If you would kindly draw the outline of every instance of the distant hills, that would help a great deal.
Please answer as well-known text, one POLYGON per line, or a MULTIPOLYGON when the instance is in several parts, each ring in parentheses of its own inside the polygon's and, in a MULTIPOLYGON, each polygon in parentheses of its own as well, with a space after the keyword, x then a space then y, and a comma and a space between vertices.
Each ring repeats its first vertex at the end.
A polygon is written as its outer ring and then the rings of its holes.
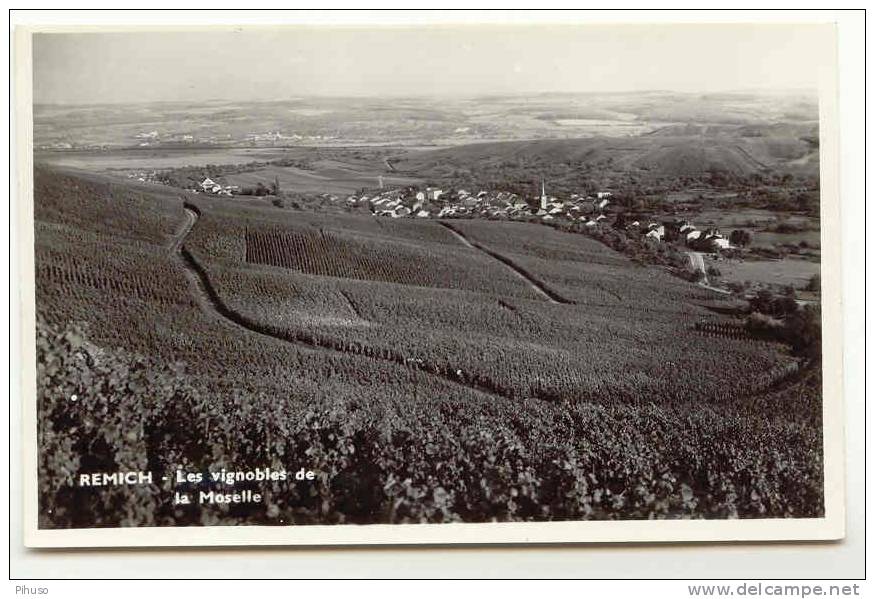
POLYGON ((624 172, 656 177, 696 177, 717 171, 739 176, 774 173, 790 173, 808 176, 817 176, 819 160, 816 128, 809 126, 709 126, 686 124, 669 126, 648 135, 623 137, 594 137, 575 139, 513 141, 473 144, 412 153, 398 159, 395 164, 398 169, 425 175, 457 169, 468 171, 474 169, 494 171, 519 167, 556 164, 599 172, 624 172))
MULTIPOLYGON (((34 147, 48 149, 115 149, 129 147, 163 147, 188 144, 239 147, 305 145, 325 146, 372 145, 417 147, 462 145, 489 141, 566 140, 594 137, 766 137, 772 140, 808 136, 817 126, 818 108, 816 96, 800 92, 784 93, 687 94, 664 92, 600 94, 545 94, 470 98, 424 96, 413 98, 298 98, 272 102, 224 102, 81 106, 38 105, 34 107, 34 147)), ((768 164, 768 154, 757 155, 754 147, 749 149, 756 159, 768 164)))

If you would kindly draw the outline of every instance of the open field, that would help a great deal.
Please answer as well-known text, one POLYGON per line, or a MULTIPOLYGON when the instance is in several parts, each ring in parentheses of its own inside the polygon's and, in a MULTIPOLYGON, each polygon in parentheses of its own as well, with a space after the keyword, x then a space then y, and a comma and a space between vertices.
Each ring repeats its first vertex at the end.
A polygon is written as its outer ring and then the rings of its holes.
POLYGON ((780 260, 748 260, 742 261, 732 260, 714 261, 710 259, 706 261, 709 265, 713 264, 721 273, 720 278, 727 281, 759 283, 758 284, 784 286, 789 285, 799 289, 805 288, 813 276, 820 275, 820 263, 807 260, 791 258, 785 258, 780 260))
POLYGON ((438 222, 310 213, 272 207, 268 202, 226 200, 159 186, 136 185, 38 167, 35 176, 41 511, 44 526, 421 522, 639 518, 814 517, 823 513, 819 373, 800 370, 800 360, 782 344, 714 333, 735 320, 707 309, 713 292, 632 261, 591 239, 532 224, 453 220, 457 234, 438 222), (82 469, 145 467, 154 470, 304 466, 319 472, 317 484, 271 483, 262 507, 195 506, 184 511, 161 501, 162 489, 148 487, 93 489, 64 486, 65 477, 82 469))
POLYGON ((294 167, 273 167, 225 176, 224 181, 230 185, 237 185, 242 187, 253 186, 259 183, 268 184, 277 179, 282 189, 308 194, 351 194, 362 189, 379 187, 379 176, 383 176, 384 186, 397 187, 422 184, 422 180, 418 178, 393 175, 383 167, 345 164, 337 161, 320 161, 313 164, 312 169, 306 170, 294 167))
MULTIPOLYGON (((205 167, 209 165, 238 166, 233 173, 220 177, 223 183, 242 187, 273 184, 277 178, 283 190, 305 194, 349 194, 364 188, 379 188, 379 177, 383 177, 384 185, 392 187, 422 184, 421 178, 392 173, 381 156, 390 150, 378 151, 364 148, 336 150, 309 148, 226 148, 178 149, 159 148, 155 149, 131 149, 40 152, 34 157, 38 163, 95 172, 103 172, 121 177, 127 174, 152 171, 170 171, 187 167, 205 167), (308 168, 282 164, 293 160, 308 168)), ((395 149, 390 152, 396 155, 399 150, 395 149)))
POLYGON ((178 168, 188 166, 204 166, 208 164, 236 164, 279 157, 281 153, 252 148, 211 148, 197 149, 191 148, 177 149, 159 148, 157 149, 115 149, 110 151, 92 150, 44 151, 35 153, 35 161, 53 165, 94 171, 117 170, 142 170, 178 168))

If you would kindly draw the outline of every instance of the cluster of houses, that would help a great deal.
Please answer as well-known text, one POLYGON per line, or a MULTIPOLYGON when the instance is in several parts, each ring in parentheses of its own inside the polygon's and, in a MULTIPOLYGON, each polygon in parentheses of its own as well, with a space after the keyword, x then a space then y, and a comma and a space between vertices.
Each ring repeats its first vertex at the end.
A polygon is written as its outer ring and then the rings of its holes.
MULTIPOLYGON (((197 140, 194 135, 182 133, 169 133, 161 134, 156 130, 138 133, 134 137, 138 142, 138 146, 145 147, 167 144, 191 144, 197 141, 203 142, 208 140, 197 140)), ((216 141, 213 137, 211 141, 216 141)))
POLYGON ((568 200, 561 200, 547 195, 542 184, 542 194, 530 201, 518 194, 506 191, 482 190, 474 193, 464 189, 449 191, 431 187, 420 189, 413 188, 386 190, 375 193, 349 196, 348 204, 366 203, 374 215, 393 218, 414 217, 418 218, 435 217, 439 218, 473 216, 504 218, 536 217, 546 221, 558 218, 564 218, 583 222, 587 225, 594 226, 606 218, 602 212, 610 202, 611 192, 601 192, 593 196, 572 194, 568 200))
POLYGON ((695 246, 702 246, 708 249, 714 248, 721 249, 727 249, 731 247, 730 240, 724 237, 718 229, 711 228, 704 230, 699 230, 694 226, 685 220, 679 229, 680 236, 688 245, 695 246))
POLYGON ((637 233, 659 242, 666 241, 677 241, 682 242, 691 247, 704 250, 723 249, 728 249, 732 247, 729 239, 723 236, 718 229, 711 228, 703 230, 698 229, 687 220, 681 221, 668 221, 661 223, 651 222, 645 225, 638 221, 634 221, 625 226, 626 232, 637 233))
POLYGON ((239 186, 233 185, 228 185, 224 186, 207 177, 199 184, 200 190, 194 189, 195 192, 202 191, 200 192, 216 195, 222 195, 231 196, 239 192, 239 186))
POLYGON ((160 182, 157 171, 153 170, 151 171, 135 171, 127 173, 127 178, 141 182, 160 182))
MULTIPOLYGON (((347 200, 350 205, 367 204, 374 215, 392 218, 464 217, 521 218, 538 218, 544 221, 559 219, 580 223, 588 227, 594 227, 607 221, 605 211, 611 203, 612 192, 604 191, 593 194, 572 194, 565 200, 548 195, 542 182, 541 195, 530 199, 505 191, 484 191, 472 192, 462 189, 450 191, 429 187, 422 189, 411 188, 380 191, 373 194, 351 195, 347 200)), ((644 222, 634 221, 623 226, 627 232, 638 234, 658 242, 680 242, 690 247, 707 251, 732 248, 730 241, 715 228, 700 230, 688 221, 644 222)))
MULTIPOLYGON (((421 189, 411 187, 353 194, 345 198, 349 205, 367 206, 375 216, 394 218, 417 218, 476 217, 540 219, 544 221, 559 219, 580 223, 590 228, 606 222, 605 211, 610 204, 612 192, 604 191, 593 194, 572 194, 565 201, 548 195, 542 182, 541 195, 530 199, 508 191, 481 190, 475 193, 462 189, 450 191, 432 187, 421 189)), ((643 222, 636 220, 620 226, 628 233, 641 235, 657 242, 681 242, 693 248, 707 251, 732 248, 730 241, 714 228, 700 230, 688 221, 643 222)), ((237 185, 224 186, 207 177, 199 185, 199 191, 210 194, 232 196, 240 191, 237 185)), ((333 202, 342 199, 333 195, 323 193, 322 198, 333 202)))
POLYGON ((290 134, 285 134, 280 131, 270 131, 263 133, 248 133, 245 137, 245 142, 252 144, 273 144, 281 142, 316 141, 324 141, 336 138, 332 136, 314 135, 302 135, 294 133, 290 134))
POLYGON ((365 194, 359 197, 355 196, 350 196, 347 201, 352 204, 361 203, 367 203, 374 215, 394 218, 411 217, 423 218, 431 216, 431 210, 426 209, 426 202, 437 200, 444 192, 439 189, 428 188, 424 191, 416 191, 412 193, 407 193, 411 190, 391 190, 378 193, 372 196, 365 194))

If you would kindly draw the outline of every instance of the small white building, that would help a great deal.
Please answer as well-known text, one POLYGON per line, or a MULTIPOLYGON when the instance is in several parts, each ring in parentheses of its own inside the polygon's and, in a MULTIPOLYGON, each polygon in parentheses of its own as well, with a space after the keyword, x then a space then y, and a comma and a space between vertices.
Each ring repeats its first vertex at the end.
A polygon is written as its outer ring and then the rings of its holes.
POLYGON ((731 247, 730 241, 719 234, 707 236, 706 241, 711 242, 715 246, 720 249, 727 249, 731 247))

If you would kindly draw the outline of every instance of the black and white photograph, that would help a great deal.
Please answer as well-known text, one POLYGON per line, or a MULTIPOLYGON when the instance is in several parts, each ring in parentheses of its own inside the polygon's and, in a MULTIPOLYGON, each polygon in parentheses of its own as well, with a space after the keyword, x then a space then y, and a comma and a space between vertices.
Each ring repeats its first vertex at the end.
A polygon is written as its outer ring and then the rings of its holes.
MULTIPOLYGON (((724 538, 738 522, 740 538, 840 538, 844 533, 840 437, 830 437, 841 417, 840 330, 827 315, 839 304, 838 256, 830 246, 837 207, 833 166, 836 130, 824 120, 834 107, 833 29, 826 24, 683 24, 252 27, 38 31, 29 35, 32 89, 33 369, 30 544, 65 545, 64 532, 198 530, 289 543, 401 539, 479 542, 724 538)), ((206 541, 177 535, 166 545, 206 541)))

